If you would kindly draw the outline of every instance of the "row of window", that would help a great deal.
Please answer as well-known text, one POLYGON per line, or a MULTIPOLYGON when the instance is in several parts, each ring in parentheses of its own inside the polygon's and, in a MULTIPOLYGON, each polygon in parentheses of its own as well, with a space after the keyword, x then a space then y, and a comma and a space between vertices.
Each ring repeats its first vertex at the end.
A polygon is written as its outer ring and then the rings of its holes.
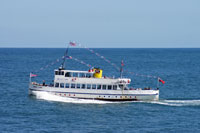
POLYGON ((72 72, 74 73, 70 72, 66 72, 65 75, 65 77, 88 77, 89 78, 93 76, 93 74, 91 73, 78 73, 72 72))
POLYGON ((61 75, 65 75, 65 77, 89 77, 87 78, 93 77, 93 74, 91 73, 79 73, 71 72, 67 72, 64 74, 64 71, 55 71, 55 75, 61 75))
POLYGON ((64 75, 64 71, 55 71, 55 75, 64 75))
MULTIPOLYGON (((66 84, 62 83, 55 83, 55 87, 66 88, 70 88, 85 89, 95 89, 102 90, 100 89, 105 90, 117 90, 117 85, 102 85, 98 84, 100 85, 92 84, 77 84, 71 83, 73 84, 65 83, 66 84)), ((124 86, 119 86, 120 88, 124 86)))

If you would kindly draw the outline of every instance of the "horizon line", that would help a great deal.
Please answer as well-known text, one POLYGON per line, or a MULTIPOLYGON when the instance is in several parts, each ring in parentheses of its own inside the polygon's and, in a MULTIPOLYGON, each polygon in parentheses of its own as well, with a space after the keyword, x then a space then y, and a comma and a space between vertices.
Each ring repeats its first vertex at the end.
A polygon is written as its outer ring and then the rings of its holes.
MULTIPOLYGON (((199 48, 200 48, 200 47, 87 47, 90 48, 109 48, 107 49, 113 48, 117 49, 122 48, 133 48, 138 49, 136 48, 140 49, 145 48, 143 49, 147 48, 149 48, 162 49, 160 48, 167 49, 175 49, 180 48, 185 49, 189 48, 187 49, 199 48)), ((0 47, 1 48, 25 48, 23 49, 30 48, 47 48, 51 49, 55 48, 59 48, 63 49, 64 48, 68 48, 66 47, 0 47)), ((80 47, 69 47, 72 48, 76 48, 74 49, 78 48, 82 48, 80 47)))

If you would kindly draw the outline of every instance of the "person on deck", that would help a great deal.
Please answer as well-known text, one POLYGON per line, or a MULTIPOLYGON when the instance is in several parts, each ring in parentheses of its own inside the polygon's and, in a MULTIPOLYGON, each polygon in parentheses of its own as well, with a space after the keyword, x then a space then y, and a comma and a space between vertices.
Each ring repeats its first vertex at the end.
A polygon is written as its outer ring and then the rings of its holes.
POLYGON ((43 80, 43 86, 45 86, 45 80, 43 80))

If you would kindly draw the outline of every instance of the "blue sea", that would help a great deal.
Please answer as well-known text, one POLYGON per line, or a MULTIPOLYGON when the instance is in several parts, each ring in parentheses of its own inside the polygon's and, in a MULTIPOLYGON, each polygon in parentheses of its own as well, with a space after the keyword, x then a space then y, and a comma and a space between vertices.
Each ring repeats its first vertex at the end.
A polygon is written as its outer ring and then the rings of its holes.
MULTIPOLYGON (((0 126, 0 132, 71 132, 75 133, 84 132, 107 132, 111 133, 120 132, 142 133, 179 132, 200 132, 200 49, 140 49, 129 49, 97 48, 93 50, 120 67, 122 59, 124 63, 124 71, 123 76, 133 79, 130 86, 137 87, 157 87, 157 79, 150 76, 158 76, 165 81, 165 84, 159 83, 160 93, 160 101, 132 102, 110 102, 94 100, 82 100, 67 98, 40 93, 35 97, 28 96, 29 72, 39 75, 31 80, 42 83, 42 79, 49 83, 53 80, 54 69, 56 69, 61 65, 62 61, 61 57, 64 55, 65 49, 61 48, 1 48, 0 51, 0 126), (132 74, 126 72, 132 72, 132 74)), ((103 68, 103 75, 110 77, 120 77, 120 72, 114 68, 111 64, 107 62, 83 48, 71 48, 68 53, 72 58, 76 58, 95 67, 103 68)), ((66 60, 66 68, 74 70, 88 70, 88 67, 72 59, 66 60)))

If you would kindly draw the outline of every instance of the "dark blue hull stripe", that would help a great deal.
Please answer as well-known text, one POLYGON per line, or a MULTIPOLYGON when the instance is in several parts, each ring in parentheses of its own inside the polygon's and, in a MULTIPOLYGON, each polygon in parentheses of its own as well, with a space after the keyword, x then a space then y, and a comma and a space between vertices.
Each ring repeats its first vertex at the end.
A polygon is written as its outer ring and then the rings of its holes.
POLYGON ((86 93, 72 92, 65 92, 51 91, 46 91, 42 90, 30 89, 32 91, 41 91, 46 92, 59 93, 64 93, 77 94, 82 94, 95 95, 121 95, 134 96, 147 96, 154 95, 158 95, 158 93, 154 94, 109 94, 95 93, 86 93))

